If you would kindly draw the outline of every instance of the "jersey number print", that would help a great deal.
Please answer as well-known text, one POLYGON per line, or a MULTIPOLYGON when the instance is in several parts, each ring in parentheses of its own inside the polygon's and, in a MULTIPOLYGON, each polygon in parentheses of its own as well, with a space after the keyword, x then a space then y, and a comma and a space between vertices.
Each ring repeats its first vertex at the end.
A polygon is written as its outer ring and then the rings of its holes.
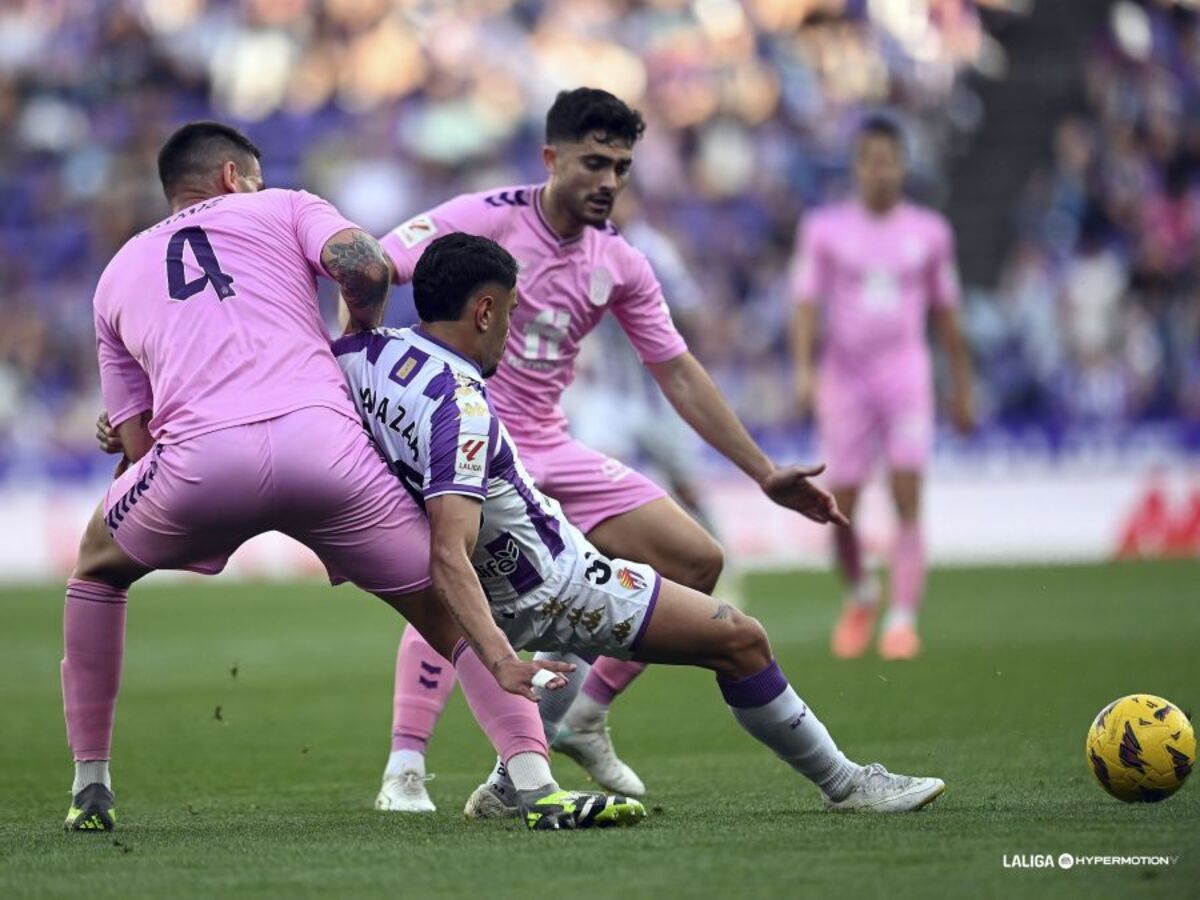
POLYGON ((223 300, 237 295, 232 286, 234 278, 222 271, 205 230, 198 226, 189 226, 176 231, 172 236, 167 249, 166 264, 169 294, 172 299, 185 300, 202 291, 211 284, 218 297, 223 300), (203 271, 203 275, 190 281, 186 279, 183 257, 185 244, 190 246, 197 263, 203 271))

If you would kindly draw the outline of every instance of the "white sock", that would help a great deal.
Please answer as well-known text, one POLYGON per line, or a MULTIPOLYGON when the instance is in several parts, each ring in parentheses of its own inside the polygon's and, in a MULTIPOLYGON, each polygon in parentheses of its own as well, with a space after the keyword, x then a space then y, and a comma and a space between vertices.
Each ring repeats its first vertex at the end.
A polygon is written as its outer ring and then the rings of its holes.
POLYGON ((910 626, 915 625, 916 618, 915 611, 908 609, 900 609, 893 607, 889 609, 885 618, 884 629, 900 626, 910 626))
POLYGON ((718 684, 737 721, 755 738, 769 747, 794 769, 816 784, 826 795, 836 800, 844 796, 851 780, 862 768, 843 755, 826 728, 790 686, 776 664, 772 662, 767 668, 753 676, 736 681, 718 678, 718 684))
POLYGON ((853 586, 851 591, 852 603, 867 606, 877 606, 880 600, 881 592, 879 581, 873 572, 864 572, 853 586))
POLYGON ((385 772, 385 777, 398 775, 405 771, 416 771, 420 776, 425 776, 425 757, 421 752, 409 749, 402 749, 390 752, 385 772))
POLYGON ((591 731, 603 729, 606 724, 610 707, 600 703, 586 694, 580 692, 569 709, 563 722, 566 727, 574 731, 591 731))
POLYGON ((547 758, 536 752, 528 751, 515 754, 503 765, 508 777, 517 791, 529 791, 549 785, 556 786, 547 758))
POLYGON ((539 709, 548 745, 552 743, 565 715, 576 700, 591 668, 590 663, 572 653, 540 652, 534 655, 536 660, 555 660, 575 664, 577 668, 567 676, 567 685, 555 691, 539 691, 540 698, 539 709))
POLYGON ((75 775, 72 790, 73 795, 82 790, 89 785, 95 783, 101 783, 111 791, 111 782, 109 770, 109 760, 90 760, 75 762, 75 775))

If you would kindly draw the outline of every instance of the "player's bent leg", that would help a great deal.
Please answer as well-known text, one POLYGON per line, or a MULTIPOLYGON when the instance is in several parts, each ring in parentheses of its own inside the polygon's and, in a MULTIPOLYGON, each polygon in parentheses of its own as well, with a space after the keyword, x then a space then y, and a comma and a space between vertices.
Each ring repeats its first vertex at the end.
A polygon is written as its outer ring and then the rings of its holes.
POLYGON ((515 790, 515 808, 530 829, 571 829, 637 824, 646 813, 636 799, 561 790, 550 771, 548 749, 537 705, 522 697, 505 691, 462 638, 460 629, 431 591, 417 594, 397 595, 387 593, 378 595, 405 616, 422 633, 432 647, 451 661, 474 717, 492 743, 515 790))
POLYGON ((832 489, 838 505, 852 522, 849 526, 831 525, 835 552, 835 561, 845 587, 842 609, 831 636, 831 652, 836 659, 851 659, 862 656, 870 645, 878 613, 880 589, 878 581, 863 565, 860 543, 853 521, 859 495, 859 485, 846 485, 832 489))
MULTIPOLYGON (((724 552, 715 539, 673 499, 661 497, 627 511, 607 518, 587 531, 588 540, 606 556, 647 563, 665 577, 705 593, 712 593, 724 567, 724 552)), ((617 755, 607 720, 611 704, 643 671, 644 665, 636 661, 602 657, 593 667, 575 704, 571 707, 553 741, 553 747, 576 761, 600 785, 627 795, 644 796, 646 789, 641 777, 617 755)))
POLYGON ((64 655, 61 665, 62 690, 69 745, 75 761, 75 776, 72 788, 72 801, 63 827, 70 831, 111 831, 117 822, 109 766, 115 707, 120 683, 124 653, 127 588, 150 570, 122 552, 105 525, 102 509, 96 509, 83 535, 75 569, 67 585, 64 612, 64 655))
POLYGON ((608 518, 588 531, 586 537, 596 548, 609 557, 627 559, 649 564, 664 577, 704 593, 710 593, 717 583, 724 566, 724 553, 719 543, 671 498, 663 497, 624 513, 608 518))
POLYGON ((920 522, 921 472, 914 470, 892 472, 890 479, 893 497, 896 506, 898 525, 891 556, 891 601, 880 639, 879 652, 884 659, 897 660, 913 659, 920 653, 920 641, 917 629, 917 617, 924 594, 926 575, 926 555, 920 522))
POLYGON ((697 664, 715 671, 719 687, 736 720, 752 736, 772 749, 780 758, 819 787, 828 808, 891 812, 917 809, 931 802, 944 791, 944 783, 934 778, 913 778, 891 774, 879 764, 861 766, 849 760, 838 748, 825 726, 795 692, 774 660, 765 631, 757 621, 724 604, 664 580, 649 624, 637 649, 637 656, 652 662, 697 664))

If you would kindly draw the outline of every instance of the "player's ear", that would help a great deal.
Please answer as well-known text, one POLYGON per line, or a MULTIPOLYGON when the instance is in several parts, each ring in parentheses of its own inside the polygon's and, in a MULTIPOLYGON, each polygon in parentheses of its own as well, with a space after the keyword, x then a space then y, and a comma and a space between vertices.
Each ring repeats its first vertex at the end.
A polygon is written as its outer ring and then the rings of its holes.
POLYGON ((489 331, 496 315, 495 298, 489 293, 483 293, 474 300, 474 323, 477 330, 482 333, 489 331))
POLYGON ((557 148, 553 145, 548 144, 543 146, 543 162, 548 173, 553 173, 557 159, 557 148))
POLYGON ((221 166, 219 180, 220 186, 224 193, 233 193, 237 192, 238 180, 238 170, 235 162, 231 160, 226 160, 221 166))

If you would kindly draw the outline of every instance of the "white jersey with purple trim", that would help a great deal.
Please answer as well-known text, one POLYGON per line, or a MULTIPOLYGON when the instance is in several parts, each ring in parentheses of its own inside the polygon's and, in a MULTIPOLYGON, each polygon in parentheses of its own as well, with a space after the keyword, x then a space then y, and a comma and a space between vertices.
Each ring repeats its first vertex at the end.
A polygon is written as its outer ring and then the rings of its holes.
POLYGON ((540 493, 522 464, 507 429, 491 409, 478 366, 419 328, 376 330, 339 339, 332 346, 363 420, 394 472, 420 504, 444 493, 475 497, 483 503, 479 536, 471 560, 499 624, 517 649, 564 649, 627 656, 634 650, 656 601, 661 579, 650 566, 602 557, 563 516, 557 502, 540 493))

